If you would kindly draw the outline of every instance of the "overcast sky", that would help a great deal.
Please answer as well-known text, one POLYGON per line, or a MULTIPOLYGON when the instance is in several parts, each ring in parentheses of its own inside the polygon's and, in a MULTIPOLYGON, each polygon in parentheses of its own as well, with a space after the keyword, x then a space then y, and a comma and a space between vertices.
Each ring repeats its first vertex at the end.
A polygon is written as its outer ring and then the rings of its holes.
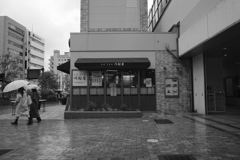
MULTIPOLYGON (((45 70, 49 70, 49 60, 52 55, 54 50, 59 50, 62 55, 65 52, 69 52, 68 40, 71 32, 80 32, 80 0, 0 0, 0 16, 7 16, 24 26, 29 30, 33 30, 33 32, 45 39, 45 59, 44 64, 45 70)), ((150 8, 152 4, 153 0, 148 0, 148 8, 150 8)))

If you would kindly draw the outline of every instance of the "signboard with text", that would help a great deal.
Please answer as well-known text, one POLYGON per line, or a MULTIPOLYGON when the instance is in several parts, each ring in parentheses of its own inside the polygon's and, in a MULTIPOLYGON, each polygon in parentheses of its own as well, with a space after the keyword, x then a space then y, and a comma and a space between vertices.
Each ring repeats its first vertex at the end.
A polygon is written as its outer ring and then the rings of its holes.
POLYGON ((73 82, 72 80, 73 84, 72 82, 73 85, 71 86, 87 86, 87 71, 73 71, 73 82))
POLYGON ((102 86, 102 72, 100 71, 92 71, 91 74, 91 86, 102 86))

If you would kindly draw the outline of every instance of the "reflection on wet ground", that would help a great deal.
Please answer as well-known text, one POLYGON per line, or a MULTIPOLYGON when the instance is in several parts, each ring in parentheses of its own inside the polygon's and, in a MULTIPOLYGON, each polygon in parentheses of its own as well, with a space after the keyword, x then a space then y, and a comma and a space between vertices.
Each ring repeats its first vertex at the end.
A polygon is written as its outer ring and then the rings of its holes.
MULTIPOLYGON (((9 123, 15 118, 10 115, 4 115, 0 116, 0 149, 14 149, 14 150, 0 157, 0 159, 6 160, 21 159, 46 160, 53 159, 62 160, 60 159, 75 160, 108 160, 116 158, 127 160, 158 160, 158 155, 175 154, 186 154, 191 155, 196 159, 221 159, 225 160, 236 159, 240 160, 240 138, 225 131, 220 130, 207 125, 213 123, 201 117, 190 114, 179 116, 162 116, 155 113, 144 113, 143 118, 127 119, 85 119, 63 120, 63 116, 64 106, 47 107, 47 112, 40 112, 43 119, 40 123, 35 123, 30 126, 26 125, 27 120, 23 118, 19 121, 19 126, 14 126, 9 123), (153 119, 162 119, 170 119, 174 124, 157 124, 153 119)), ((237 128, 234 133, 240 133, 237 128)))

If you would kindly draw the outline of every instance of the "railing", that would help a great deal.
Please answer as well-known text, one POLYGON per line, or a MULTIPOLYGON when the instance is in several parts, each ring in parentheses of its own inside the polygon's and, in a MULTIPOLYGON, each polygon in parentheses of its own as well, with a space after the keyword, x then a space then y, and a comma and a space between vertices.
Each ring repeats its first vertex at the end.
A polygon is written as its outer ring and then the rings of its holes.
POLYGON ((150 10, 149 11, 148 21, 149 27, 148 25, 149 31, 150 32, 154 31, 154 30, 156 26, 160 20, 167 7, 171 1, 172 0, 154 0, 153 4, 150 10))

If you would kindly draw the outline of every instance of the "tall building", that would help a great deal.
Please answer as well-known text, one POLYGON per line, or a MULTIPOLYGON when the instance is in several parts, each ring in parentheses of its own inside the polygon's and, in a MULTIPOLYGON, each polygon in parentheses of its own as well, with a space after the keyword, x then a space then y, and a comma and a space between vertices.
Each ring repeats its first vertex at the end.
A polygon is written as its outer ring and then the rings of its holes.
POLYGON ((29 69, 40 69, 44 68, 44 63, 45 45, 45 40, 41 37, 35 33, 28 31, 28 37, 27 35, 28 41, 28 53, 27 55, 28 59, 26 59, 27 67, 29 69))
POLYGON ((49 67, 50 71, 53 73, 58 75, 58 79, 59 87, 60 90, 64 90, 65 88, 64 80, 64 76, 67 74, 63 72, 58 70, 57 69, 58 66, 69 61, 70 61, 70 54, 69 52, 65 52, 64 55, 61 55, 59 50, 54 50, 54 55, 50 57, 49 62, 50 60, 49 67))
POLYGON ((25 27, 19 23, 12 19, 6 16, 0 16, 0 56, 5 55, 3 54, 9 53, 13 55, 20 56, 21 60, 19 66, 20 74, 18 78, 26 78, 24 77, 25 67, 25 53, 27 49, 27 38, 26 27, 25 27))

